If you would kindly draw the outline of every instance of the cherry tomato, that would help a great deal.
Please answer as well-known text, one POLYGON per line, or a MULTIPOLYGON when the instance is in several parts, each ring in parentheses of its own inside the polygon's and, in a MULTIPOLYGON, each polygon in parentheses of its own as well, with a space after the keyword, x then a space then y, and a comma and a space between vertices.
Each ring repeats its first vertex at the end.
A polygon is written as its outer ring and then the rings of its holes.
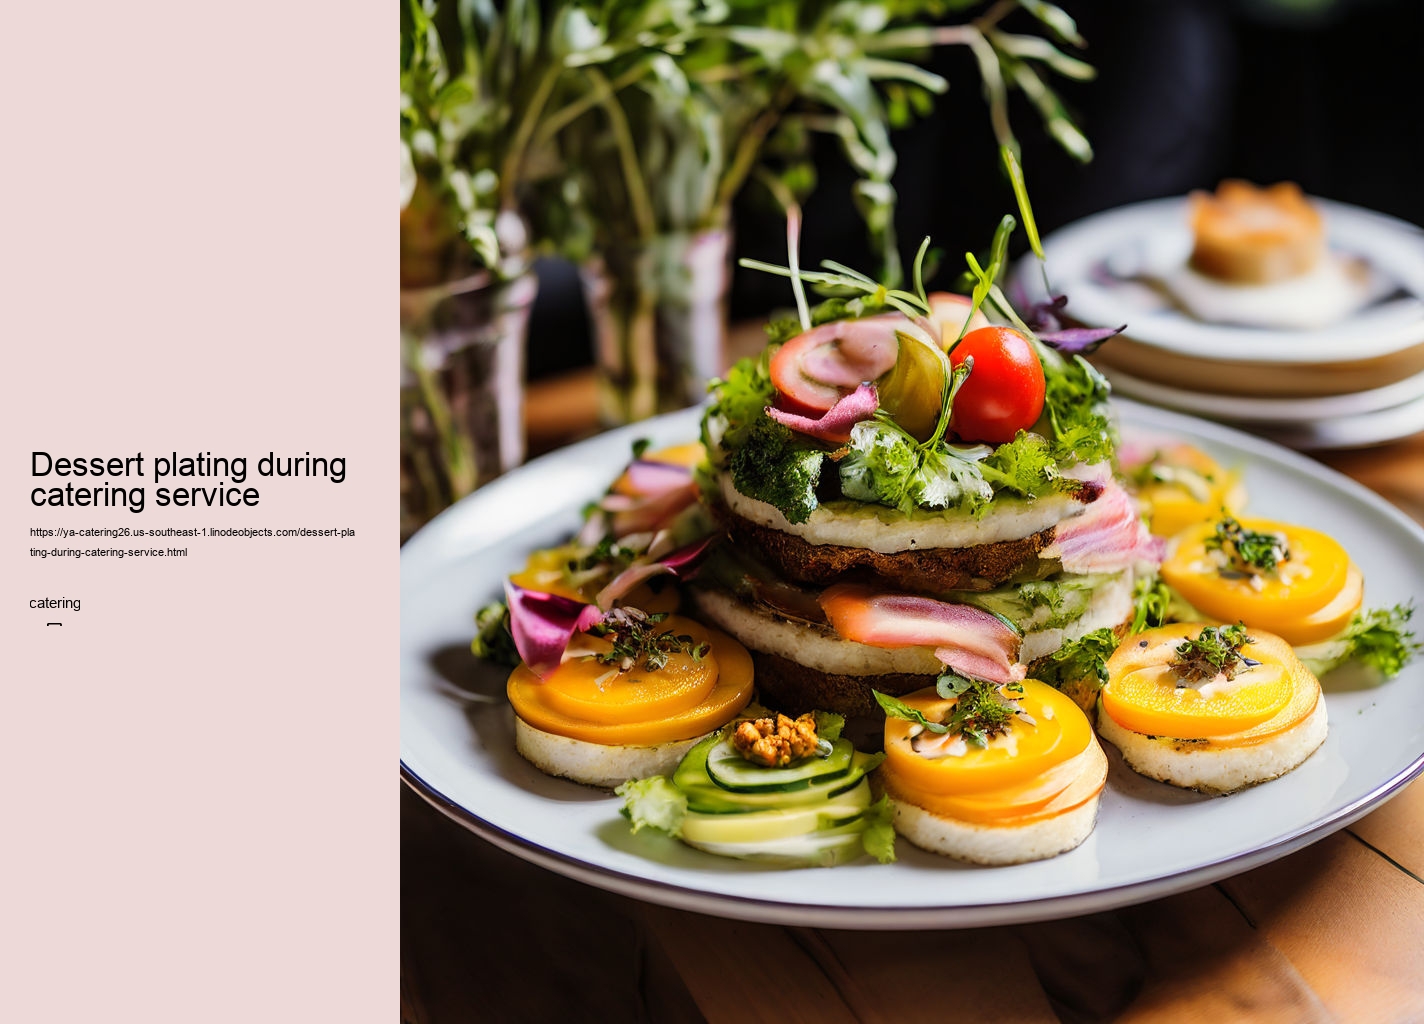
POLYGON ((999 326, 989 326, 970 331, 949 353, 951 364, 956 368, 972 355, 974 361, 972 371, 955 398, 949 429, 961 440, 978 442, 999 443, 1011 441, 1019 430, 1031 427, 1041 415, 1045 396, 1045 380, 1042 367, 1029 341, 1015 329, 999 326))

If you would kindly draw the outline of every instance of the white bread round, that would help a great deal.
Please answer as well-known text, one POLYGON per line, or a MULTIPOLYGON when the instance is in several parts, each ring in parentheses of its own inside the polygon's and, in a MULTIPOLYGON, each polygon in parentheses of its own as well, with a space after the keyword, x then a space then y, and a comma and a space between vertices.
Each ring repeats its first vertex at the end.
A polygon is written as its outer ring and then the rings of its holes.
POLYGON ((600 744, 549 733, 536 728, 515 716, 515 744, 518 752, 540 770, 547 774, 602 788, 613 788, 627 781, 672 772, 684 756, 705 734, 689 739, 645 746, 613 745, 600 744))
POLYGON ((956 549, 1024 539, 1081 513, 1088 507, 1064 492, 1045 495, 1031 501, 1006 495, 996 497, 990 510, 981 516, 959 511, 928 512, 908 514, 886 507, 856 502, 818 506, 804 523, 791 523, 773 506, 737 492, 729 473, 722 472, 718 480, 722 498, 732 513, 754 524, 796 536, 811 544, 859 548, 883 554, 941 548, 956 549))
MULTIPOLYGON (((1071 810, 1027 824, 989 825, 941 817, 912 803, 889 797, 894 810, 893 828, 920 849, 958 860, 985 865, 1008 865, 1046 859, 1076 848, 1091 834, 1096 821, 1102 790, 1101 785, 1096 795, 1071 810)), ((1106 775, 1106 756, 1094 741, 1091 748, 1098 754, 1087 771, 1106 775)))
POLYGON ((1097 722, 1099 734, 1118 748, 1129 767, 1147 777, 1172 785, 1212 795, 1223 795, 1282 776, 1300 765, 1322 744, 1328 729, 1326 703, 1322 695, 1311 714, 1293 727, 1274 737, 1253 745, 1213 749, 1166 737, 1151 737, 1125 729, 1098 705, 1097 722))

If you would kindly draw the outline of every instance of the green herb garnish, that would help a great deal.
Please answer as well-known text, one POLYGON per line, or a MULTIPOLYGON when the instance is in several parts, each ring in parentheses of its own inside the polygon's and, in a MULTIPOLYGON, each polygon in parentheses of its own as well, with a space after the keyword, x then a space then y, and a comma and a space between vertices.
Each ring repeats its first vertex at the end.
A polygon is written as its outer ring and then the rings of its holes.
POLYGON ((950 731, 947 725, 931 721, 923 713, 894 697, 872 690, 873 695, 881 708, 887 716, 902 719, 921 726, 927 731, 938 734, 944 734, 950 731))
POLYGON ((1243 573, 1275 571, 1280 563, 1290 559, 1290 554, 1283 537, 1277 534, 1251 530, 1246 528, 1232 516, 1223 509, 1223 518, 1216 524, 1214 534, 1206 539, 1205 546, 1208 551, 1221 551, 1228 557, 1232 570, 1243 573))
POLYGON ((936 687, 943 695, 952 696, 956 702, 946 722, 935 722, 904 702, 876 691, 872 691, 879 705, 888 716, 902 719, 923 727, 925 731, 939 735, 952 734, 963 736, 968 743, 983 748, 992 737, 1006 732, 1014 718, 1019 718, 1031 725, 1037 723, 1023 711, 1019 702, 1024 692, 1021 684, 1011 683, 1001 687, 995 683, 967 679, 948 672, 936 687))
POLYGON ((1005 733, 1014 719, 1019 718, 1032 725, 1037 723, 1023 711, 1020 702, 1024 692, 1021 684, 1011 683, 1001 687, 991 682, 975 681, 959 694, 947 724, 951 732, 956 732, 977 747, 985 747, 990 738, 1005 733))
POLYGON ((892 825, 894 810, 887 796, 883 796, 863 812, 864 831, 862 833, 862 844, 867 853, 881 863, 887 863, 895 861, 895 832, 892 825))
POLYGON ((1413 603, 1356 613, 1345 631, 1330 640, 1298 649, 1298 655, 1318 677, 1350 661, 1357 661, 1384 679, 1393 678, 1415 657, 1424 650, 1424 644, 1415 639, 1415 633, 1407 627, 1414 611, 1413 603))
POLYGON ((1134 635, 1148 629, 1163 625, 1167 620, 1171 598, 1171 591, 1159 577, 1144 576, 1137 579, 1134 584, 1134 615, 1128 634, 1134 635))
POLYGON ((513 667, 521 661, 511 633, 508 609, 504 601, 496 601, 485 606, 478 611, 475 618, 477 633, 472 642, 472 650, 475 655, 496 663, 513 667))
POLYGON ((1076 355, 1068 362, 1041 344, 1037 347, 1043 359, 1045 376, 1045 411, 1053 430, 1053 455, 1058 462, 1081 462, 1090 464, 1108 461, 1114 455, 1115 435, 1107 413, 1107 403, 1111 388, 1105 378, 1086 360, 1076 355))
POLYGON ((1096 689, 1108 681, 1107 661, 1116 649, 1119 641, 1111 628, 1103 627, 1065 644, 1051 655, 1046 665, 1040 668, 1036 677, 1058 689, 1069 684, 1088 682, 1096 689))
POLYGON ((1183 682, 1178 685, 1212 679, 1220 675, 1230 681, 1240 669, 1254 667, 1260 663, 1241 654, 1241 647, 1255 641, 1247 635, 1244 623, 1234 625, 1204 627, 1197 638, 1185 640, 1175 648, 1176 657, 1169 665, 1183 682))
POLYGON ((671 630, 657 631, 653 628, 667 617, 665 613, 647 613, 637 609, 625 607, 611 610, 601 622, 590 628, 589 633, 612 643, 610 650, 584 656, 603 664, 616 666, 619 672, 630 671, 640 660, 647 671, 656 671, 665 666, 671 653, 685 653, 698 662, 708 654, 710 646, 685 634, 676 634, 671 630))

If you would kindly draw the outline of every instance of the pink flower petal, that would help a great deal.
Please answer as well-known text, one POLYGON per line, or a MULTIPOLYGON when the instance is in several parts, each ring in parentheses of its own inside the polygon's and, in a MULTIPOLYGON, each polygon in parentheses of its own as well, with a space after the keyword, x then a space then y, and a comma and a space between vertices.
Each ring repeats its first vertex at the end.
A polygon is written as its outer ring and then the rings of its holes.
POLYGON ((861 384, 851 393, 838 400, 832 408, 817 418, 793 414, 774 407, 767 407, 766 412, 771 418, 793 430, 833 443, 844 443, 850 439, 852 429, 857 423, 872 418, 879 406, 876 388, 869 384, 861 384))
POLYGON ((516 648, 524 662, 541 678, 546 678, 558 665, 574 633, 586 629, 601 620, 603 614, 598 608, 560 596, 526 589, 506 580, 505 589, 512 634, 516 648))

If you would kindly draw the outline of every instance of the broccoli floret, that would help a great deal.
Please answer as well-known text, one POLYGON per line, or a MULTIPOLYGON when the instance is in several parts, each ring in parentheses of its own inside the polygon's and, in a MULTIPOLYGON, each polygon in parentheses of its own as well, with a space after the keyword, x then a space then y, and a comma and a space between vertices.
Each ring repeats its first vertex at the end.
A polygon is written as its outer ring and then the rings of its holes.
POLYGON ((733 483, 740 493, 775 506, 791 523, 804 523, 818 506, 816 491, 825 452, 797 443, 796 436, 787 428, 764 416, 746 432, 742 445, 730 454, 729 461, 733 483))

